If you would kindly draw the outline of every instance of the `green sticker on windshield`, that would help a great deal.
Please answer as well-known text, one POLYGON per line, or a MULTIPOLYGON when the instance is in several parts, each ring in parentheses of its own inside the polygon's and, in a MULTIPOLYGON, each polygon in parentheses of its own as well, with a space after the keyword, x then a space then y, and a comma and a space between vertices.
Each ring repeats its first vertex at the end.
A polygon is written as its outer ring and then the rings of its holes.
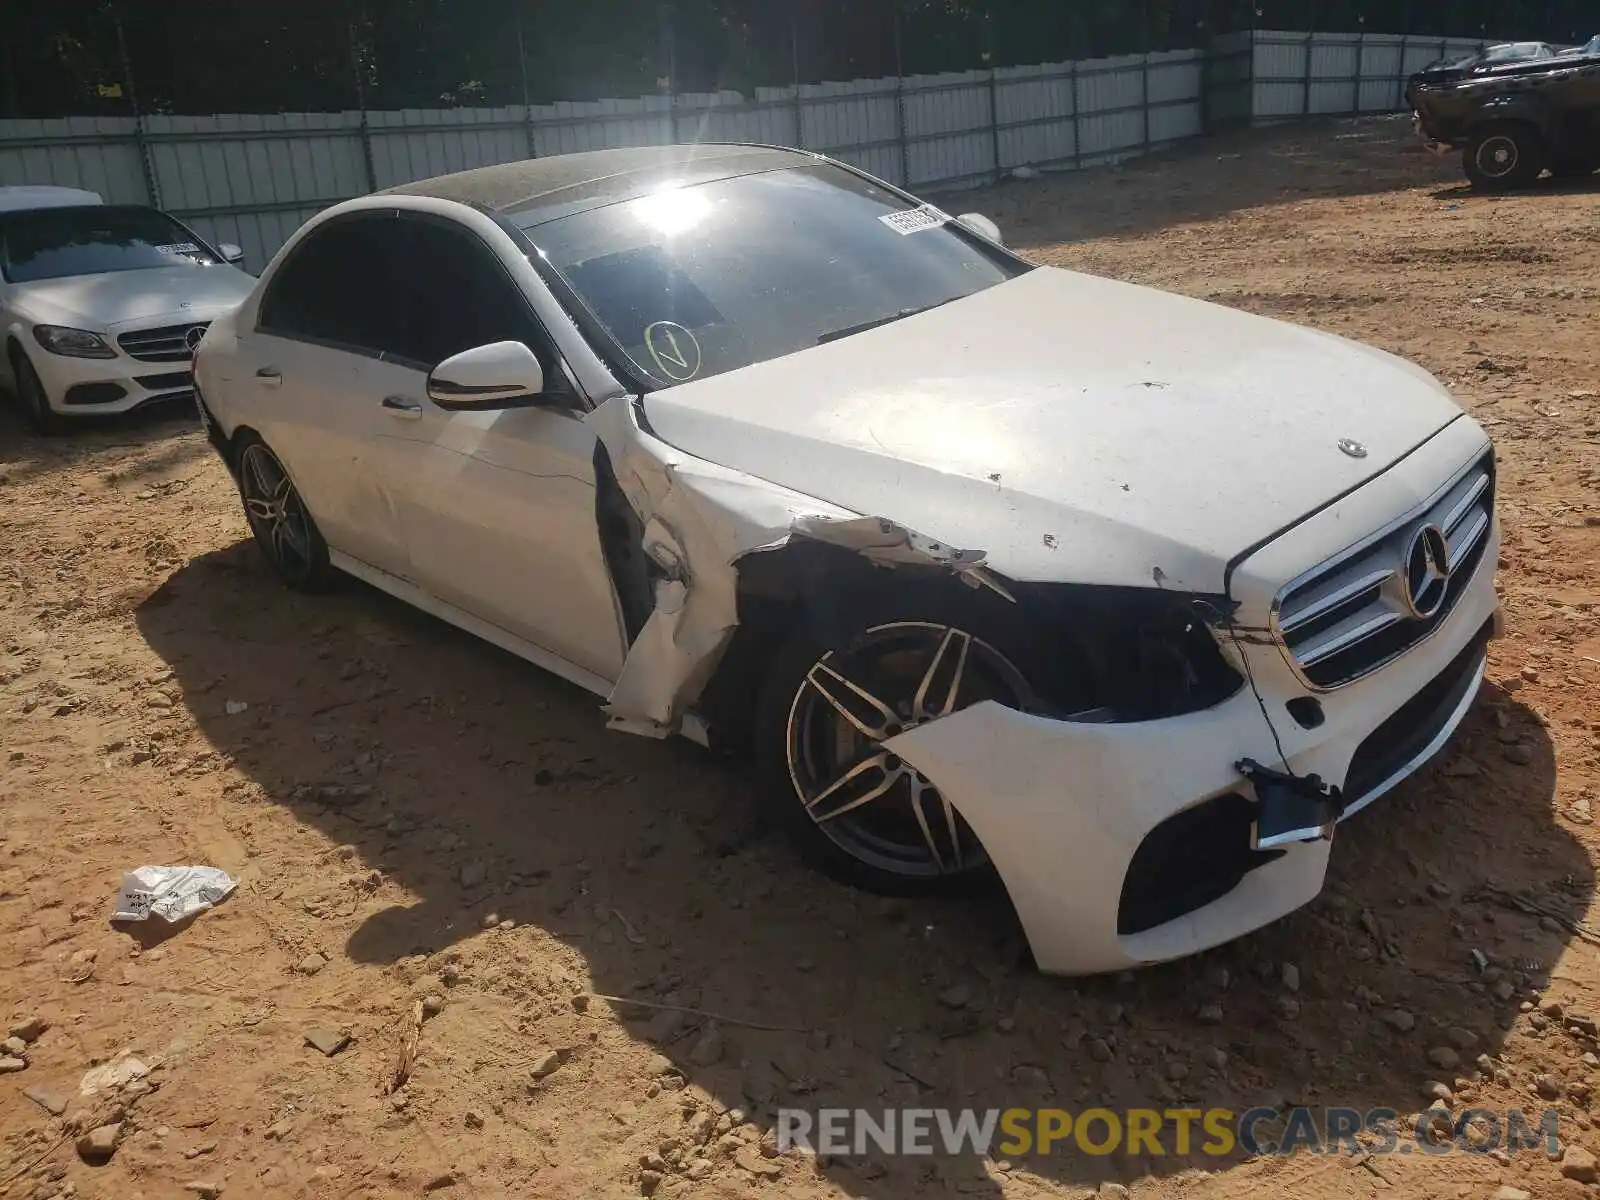
POLYGON ((680 382, 691 380, 699 374, 702 364, 701 348, 693 333, 683 325, 670 321, 657 321, 644 330, 644 344, 661 373, 668 378, 680 382))

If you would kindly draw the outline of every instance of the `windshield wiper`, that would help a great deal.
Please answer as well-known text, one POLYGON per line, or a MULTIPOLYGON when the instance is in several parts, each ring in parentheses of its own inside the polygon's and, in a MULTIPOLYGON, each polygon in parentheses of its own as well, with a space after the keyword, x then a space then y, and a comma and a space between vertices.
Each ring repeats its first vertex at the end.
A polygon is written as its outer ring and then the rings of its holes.
POLYGON ((920 306, 902 308, 892 314, 848 326, 821 334, 817 339, 817 344, 821 345, 892 323, 936 308, 962 298, 958 296, 920 306))

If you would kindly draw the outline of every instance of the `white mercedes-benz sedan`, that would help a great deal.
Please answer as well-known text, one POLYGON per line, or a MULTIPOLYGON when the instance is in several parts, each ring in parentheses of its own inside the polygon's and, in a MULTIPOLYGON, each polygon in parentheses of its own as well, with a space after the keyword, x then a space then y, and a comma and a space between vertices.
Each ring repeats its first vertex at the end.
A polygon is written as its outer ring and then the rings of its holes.
POLYGON ((328 209, 283 246, 243 306, 214 323, 197 357, 198 401, 266 558, 289 586, 315 589, 341 570, 592 690, 617 729, 749 750, 772 812, 818 865, 860 886, 898 892, 952 888, 999 875, 1044 971, 1114 970, 1188 954, 1255 929, 1309 901, 1321 888, 1336 828, 1437 753, 1472 703, 1497 624, 1495 458, 1484 432, 1425 371, 1369 347, 1206 303, 1021 260, 982 216, 952 217, 850 167, 811 153, 751 146, 705 145, 606 151, 512 163, 409 185, 328 209))
POLYGON ((176 219, 148 206, 105 205, 95 193, 59 187, 0 188, 0 383, 17 395, 30 422, 41 432, 59 432, 72 417, 125 412, 153 402, 184 398, 192 389, 191 358, 209 322, 248 296, 255 280, 232 264, 243 259, 238 246, 212 247, 176 219))

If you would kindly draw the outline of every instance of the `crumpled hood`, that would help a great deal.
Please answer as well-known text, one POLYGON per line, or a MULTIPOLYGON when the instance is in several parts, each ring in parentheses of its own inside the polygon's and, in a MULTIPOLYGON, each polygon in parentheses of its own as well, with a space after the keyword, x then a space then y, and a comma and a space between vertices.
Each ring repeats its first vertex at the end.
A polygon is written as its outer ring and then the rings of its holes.
POLYGON ((246 299, 255 284, 254 278, 229 265, 200 267, 181 265, 42 280, 18 285, 13 306, 32 323, 55 324, 104 332, 134 322, 157 324, 156 318, 168 318, 171 324, 208 319, 246 299))
POLYGON ((887 517, 952 545, 987 551, 989 565, 1012 579, 1151 586, 1221 594, 1227 561, 1382 471, 1462 413, 1447 392, 1424 371, 1394 356, 1333 336, 1171 294, 1053 268, 1040 268, 1003 285, 908 319, 784 357, 650 394, 643 405, 654 433, 682 451, 865 514, 887 517), (1341 438, 1361 443, 1364 458, 1340 450, 1341 438))

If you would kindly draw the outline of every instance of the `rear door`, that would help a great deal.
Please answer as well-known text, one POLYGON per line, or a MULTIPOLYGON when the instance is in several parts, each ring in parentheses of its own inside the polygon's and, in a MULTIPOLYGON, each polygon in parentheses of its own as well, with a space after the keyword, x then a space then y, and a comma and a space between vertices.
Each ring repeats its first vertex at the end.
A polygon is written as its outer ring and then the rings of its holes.
POLYGON ((284 463, 325 539, 332 548, 390 573, 404 575, 408 559, 395 531, 392 513, 378 485, 370 442, 377 418, 371 398, 378 385, 371 377, 397 317, 381 251, 398 223, 393 212, 360 212, 331 220, 308 234, 271 278, 258 308, 254 332, 241 337, 234 388, 243 396, 248 419, 284 463))

